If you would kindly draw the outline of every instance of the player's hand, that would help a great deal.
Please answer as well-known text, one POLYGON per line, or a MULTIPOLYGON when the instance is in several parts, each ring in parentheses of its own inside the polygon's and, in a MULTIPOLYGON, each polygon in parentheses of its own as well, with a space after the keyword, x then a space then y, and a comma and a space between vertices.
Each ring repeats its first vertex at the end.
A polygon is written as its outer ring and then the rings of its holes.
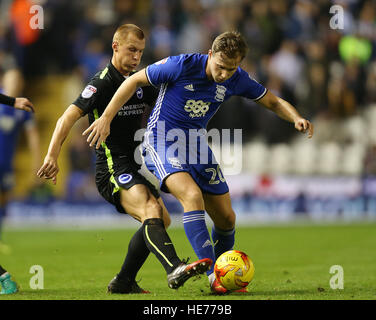
POLYGON ((18 97, 15 100, 15 102, 14 107, 17 109, 24 110, 28 112, 34 112, 34 108, 33 104, 26 98, 18 97))
POLYGON ((295 121, 295 128, 299 131, 303 133, 309 132, 308 133, 308 138, 312 138, 314 130, 313 128, 313 124, 309 121, 305 119, 301 118, 300 118, 296 120, 295 121))
POLYGON ((57 179, 57 175, 59 171, 59 167, 58 166, 57 161, 54 157, 46 156, 43 163, 42 167, 38 170, 37 175, 40 178, 48 179, 52 179, 53 184, 56 185, 57 179))
POLYGON ((96 145, 96 149, 99 149, 100 145, 105 141, 107 137, 110 133, 110 123, 104 119, 105 118, 100 117, 91 124, 81 135, 85 135, 89 134, 87 141, 88 142, 90 146, 96 145))

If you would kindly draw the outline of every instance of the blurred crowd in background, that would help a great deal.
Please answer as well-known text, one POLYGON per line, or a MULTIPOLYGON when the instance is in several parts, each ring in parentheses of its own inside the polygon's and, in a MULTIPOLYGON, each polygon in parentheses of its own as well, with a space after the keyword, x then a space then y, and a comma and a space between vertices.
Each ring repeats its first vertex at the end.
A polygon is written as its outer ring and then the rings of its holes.
MULTIPOLYGON (((22 70, 27 82, 49 74, 79 74, 83 86, 95 73, 106 65, 112 54, 111 43, 114 30, 123 23, 135 23, 143 29, 147 37, 146 47, 140 68, 168 56, 193 52, 206 53, 215 37, 224 31, 237 30, 243 34, 249 46, 249 52, 242 65, 252 76, 274 93, 295 105, 302 115, 312 120, 316 128, 314 144, 322 146, 328 143, 336 144, 334 149, 317 148, 313 156, 313 166, 320 152, 330 153, 349 145, 358 147, 360 167, 352 172, 358 175, 376 175, 376 131, 376 115, 374 107, 376 101, 376 2, 371 0, 162 0, 84 0, 80 1, 58 0, 33 1, 29 0, 0 0, 0 70, 5 70, 15 64, 22 70), (44 30, 26 31, 22 17, 22 8, 32 4, 42 5, 44 12, 44 30), (343 11, 343 29, 333 29, 330 22, 335 13, 330 11, 332 5, 339 5, 343 11)), ((254 102, 235 97, 225 103, 210 123, 209 128, 243 128, 243 143, 262 143, 271 152, 273 145, 285 146, 299 140, 293 126, 258 106, 254 102)), ((72 167, 91 168, 86 164, 76 164, 80 158, 87 162, 90 156, 72 156, 72 167)), ((86 149, 75 142, 71 151, 86 149)), ((342 173, 334 163, 333 173, 342 173)), ((317 174, 317 168, 313 170, 307 174, 317 174)), ((290 156, 294 156, 293 149, 289 149, 290 156)), ((264 168, 257 173, 266 173, 264 168)), ((344 160, 340 157, 333 162, 344 160)))

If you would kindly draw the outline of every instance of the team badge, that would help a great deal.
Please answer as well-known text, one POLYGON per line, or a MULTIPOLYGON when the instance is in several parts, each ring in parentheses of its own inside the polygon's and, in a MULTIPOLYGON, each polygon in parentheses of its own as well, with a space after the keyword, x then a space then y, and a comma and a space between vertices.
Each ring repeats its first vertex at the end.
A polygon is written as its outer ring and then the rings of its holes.
POLYGON ((87 85, 83 91, 81 95, 82 95, 82 97, 87 99, 91 97, 93 94, 97 92, 97 88, 91 85, 87 85))
POLYGON ((215 100, 219 102, 223 102, 224 100, 227 88, 221 85, 217 85, 216 87, 216 91, 215 100))
POLYGON ((140 99, 144 98, 143 97, 143 92, 142 88, 139 88, 136 92, 137 97, 140 99))
POLYGON ((131 181, 133 177, 132 176, 131 174, 121 174, 118 178, 119 182, 123 184, 125 184, 131 181))

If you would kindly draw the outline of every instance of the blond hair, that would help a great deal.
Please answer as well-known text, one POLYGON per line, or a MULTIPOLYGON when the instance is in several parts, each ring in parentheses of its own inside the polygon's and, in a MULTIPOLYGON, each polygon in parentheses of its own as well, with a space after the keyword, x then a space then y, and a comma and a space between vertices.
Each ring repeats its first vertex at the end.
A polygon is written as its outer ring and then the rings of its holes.
POLYGON ((122 43, 127 37, 130 33, 134 34, 138 39, 143 40, 145 37, 144 32, 137 26, 133 24, 124 24, 117 28, 117 29, 114 34, 113 38, 113 42, 117 42, 122 43))

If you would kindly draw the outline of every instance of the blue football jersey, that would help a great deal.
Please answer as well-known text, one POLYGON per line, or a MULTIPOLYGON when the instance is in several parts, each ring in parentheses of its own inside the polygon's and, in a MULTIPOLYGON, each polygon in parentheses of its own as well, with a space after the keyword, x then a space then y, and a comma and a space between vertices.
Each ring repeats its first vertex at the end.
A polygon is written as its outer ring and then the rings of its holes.
POLYGON ((12 169, 12 162, 16 146, 18 134, 20 130, 24 125, 28 125, 32 123, 33 117, 31 113, 23 110, 19 110, 9 106, 0 103, 0 169, 6 171, 12 169))
POLYGON ((267 92, 266 88, 253 79, 248 73, 239 67, 232 77, 222 83, 217 83, 208 79, 205 71, 208 55, 200 54, 184 54, 176 56, 171 56, 146 67, 146 74, 150 83, 155 86, 160 86, 160 93, 152 113, 149 118, 148 125, 149 130, 154 130, 158 121, 165 121, 165 131, 176 128, 185 129, 199 129, 206 128, 209 121, 217 111, 221 104, 232 96, 242 96, 250 99, 257 100, 263 97, 267 92))

